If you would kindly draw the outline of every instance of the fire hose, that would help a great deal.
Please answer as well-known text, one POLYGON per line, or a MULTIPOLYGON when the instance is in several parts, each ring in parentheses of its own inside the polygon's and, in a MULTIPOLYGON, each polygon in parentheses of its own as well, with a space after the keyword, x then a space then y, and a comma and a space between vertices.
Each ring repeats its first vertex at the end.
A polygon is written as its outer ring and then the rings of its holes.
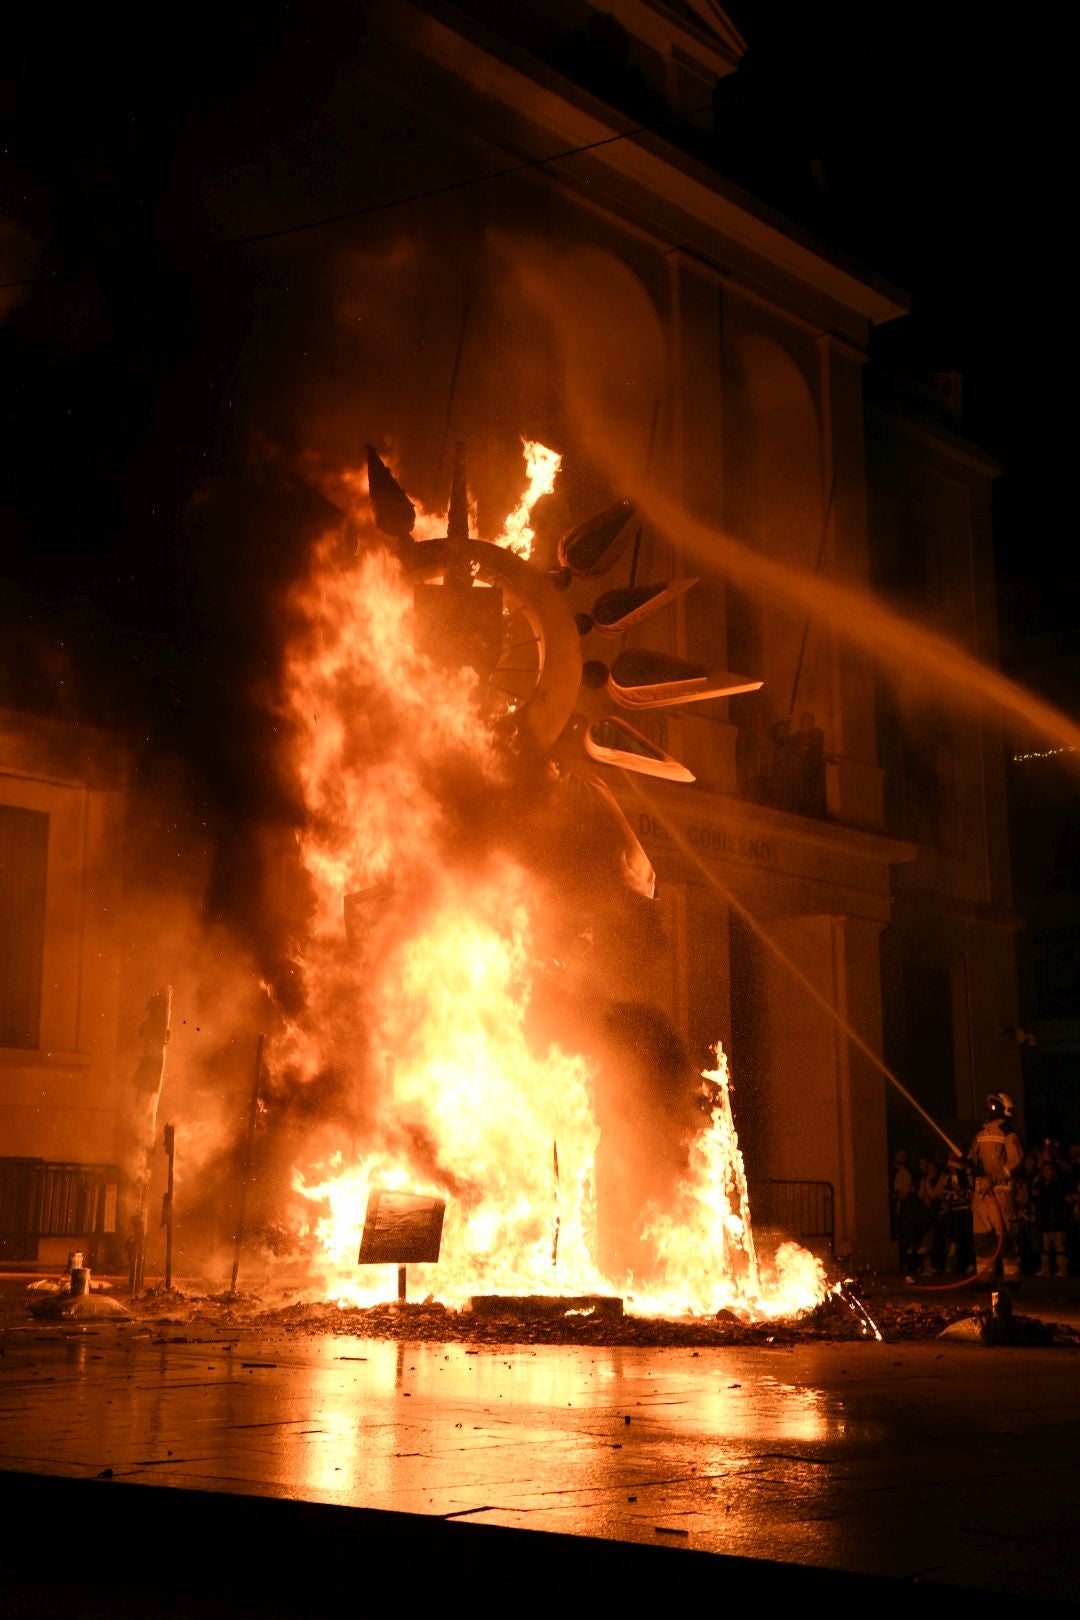
POLYGON ((964 1275, 946 1282, 924 1283, 913 1282, 909 1285, 917 1292, 940 1292, 977 1284, 981 1280, 992 1275, 1001 1256, 1007 1232, 1007 1224, 1004 1211, 991 1182, 987 1188, 998 1214, 998 1220, 995 1224, 997 1232, 997 1244, 993 1255, 986 1258, 983 1264, 976 1269, 973 1275, 964 1275))

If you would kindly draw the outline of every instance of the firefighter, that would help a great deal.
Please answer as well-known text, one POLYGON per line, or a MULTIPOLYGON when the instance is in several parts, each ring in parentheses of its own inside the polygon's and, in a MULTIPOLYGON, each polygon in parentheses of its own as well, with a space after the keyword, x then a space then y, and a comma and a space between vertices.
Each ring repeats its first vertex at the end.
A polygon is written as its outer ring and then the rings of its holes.
POLYGON ((972 1198, 972 1224, 975 1252, 980 1269, 995 1256, 994 1268, 997 1278, 1014 1279, 1019 1277, 1019 1260, 1011 1181, 1023 1160, 1023 1150, 1013 1123, 1014 1105, 1011 1097, 1003 1091, 987 1095, 985 1118, 968 1151, 974 1179, 972 1198))

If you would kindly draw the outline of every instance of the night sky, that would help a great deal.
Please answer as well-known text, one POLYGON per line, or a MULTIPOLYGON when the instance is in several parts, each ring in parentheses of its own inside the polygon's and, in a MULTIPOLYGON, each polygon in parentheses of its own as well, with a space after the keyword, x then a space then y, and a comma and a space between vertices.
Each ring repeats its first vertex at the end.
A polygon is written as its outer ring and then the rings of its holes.
MULTIPOLYGON (((386 194, 387 175, 352 167, 325 139, 328 90, 363 24, 364 7, 188 6, 164 25, 96 12, 21 8, 7 45, 1 211, 34 241, 4 236, 6 279, 31 278, 0 326, 5 448, 2 491, 5 591, 0 700, 95 722, 117 721, 153 746, 168 734, 213 798, 243 798, 224 736, 243 717, 245 678, 271 658, 263 596, 298 566, 294 529, 319 517, 277 503, 256 547, 244 540, 227 559, 198 544, 182 516, 201 484, 235 462, 245 396, 270 312, 252 298, 251 254, 228 239, 365 204, 386 194), (244 178, 252 151, 262 150, 275 187, 244 178)), ((1069 516, 1060 468, 1059 337, 1048 328, 1064 241, 1054 46, 994 7, 796 7, 749 3, 728 8, 751 49, 720 97, 717 149, 729 174, 910 293, 913 315, 876 335, 874 357, 904 369, 964 372, 966 429, 1006 464, 998 489, 997 542, 1008 610, 1059 618, 1076 610, 1068 591, 1041 589, 1069 516)))
POLYGON ((755 141, 742 143, 748 178, 757 178, 759 190, 910 293, 912 314, 876 333, 871 356, 883 364, 926 374, 955 368, 964 374, 964 430, 1002 462, 1004 473, 995 486, 995 528, 1005 633, 1075 624, 1080 613, 1080 571, 1056 553, 1064 503, 1059 368, 1064 358, 1050 324, 1071 226, 1064 212, 1067 104, 1052 29, 1018 27, 1000 9, 965 5, 776 7, 749 2, 728 9, 751 46, 740 72, 750 114, 753 88, 762 85, 755 141), (787 85, 788 111, 773 121, 787 85))

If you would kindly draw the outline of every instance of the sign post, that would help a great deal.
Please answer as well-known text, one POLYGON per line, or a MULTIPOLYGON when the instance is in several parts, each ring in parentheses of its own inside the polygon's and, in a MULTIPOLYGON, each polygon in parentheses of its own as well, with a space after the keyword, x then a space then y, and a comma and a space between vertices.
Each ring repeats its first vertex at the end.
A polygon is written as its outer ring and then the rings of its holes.
POLYGON ((398 1268, 398 1303, 406 1302, 406 1268, 409 1263, 431 1263, 439 1261, 445 1200, 431 1196, 373 1188, 369 1195, 357 1264, 396 1264, 398 1268))

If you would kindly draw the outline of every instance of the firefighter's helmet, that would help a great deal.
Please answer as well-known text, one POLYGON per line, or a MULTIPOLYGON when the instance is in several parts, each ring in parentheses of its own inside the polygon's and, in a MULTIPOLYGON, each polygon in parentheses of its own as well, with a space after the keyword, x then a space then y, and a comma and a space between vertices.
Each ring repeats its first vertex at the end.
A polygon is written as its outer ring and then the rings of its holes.
POLYGON ((992 1119, 1012 1119, 1014 1112, 1014 1103, 1010 1095, 1002 1091, 992 1093, 987 1096, 986 1103, 988 1117, 992 1119))

